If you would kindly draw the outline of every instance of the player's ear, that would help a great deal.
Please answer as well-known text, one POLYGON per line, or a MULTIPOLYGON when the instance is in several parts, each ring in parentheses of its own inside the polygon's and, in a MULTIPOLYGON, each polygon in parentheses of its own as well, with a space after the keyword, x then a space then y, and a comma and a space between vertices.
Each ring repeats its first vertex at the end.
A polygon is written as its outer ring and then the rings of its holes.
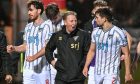
POLYGON ((41 14, 41 9, 38 9, 38 13, 41 14))

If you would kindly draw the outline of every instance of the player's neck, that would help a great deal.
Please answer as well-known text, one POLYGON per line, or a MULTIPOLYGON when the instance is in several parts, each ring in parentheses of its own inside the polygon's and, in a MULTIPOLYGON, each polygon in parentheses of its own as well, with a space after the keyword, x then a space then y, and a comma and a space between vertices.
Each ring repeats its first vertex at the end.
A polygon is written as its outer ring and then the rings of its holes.
POLYGON ((35 26, 39 25, 45 21, 40 17, 39 17, 34 21, 34 25, 37 25, 35 26))
POLYGON ((107 31, 111 29, 112 27, 113 29, 113 24, 111 23, 106 23, 102 26, 104 31, 107 31))

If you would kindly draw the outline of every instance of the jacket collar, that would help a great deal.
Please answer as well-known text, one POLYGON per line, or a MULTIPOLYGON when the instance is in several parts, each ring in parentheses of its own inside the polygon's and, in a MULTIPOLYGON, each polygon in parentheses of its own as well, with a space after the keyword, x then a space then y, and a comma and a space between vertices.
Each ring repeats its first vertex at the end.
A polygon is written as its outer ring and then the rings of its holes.
POLYGON ((78 29, 79 28, 75 28, 75 30, 70 33, 71 34, 67 33, 66 28, 67 27, 63 26, 62 31, 63 33, 68 35, 73 36, 77 33, 78 29))

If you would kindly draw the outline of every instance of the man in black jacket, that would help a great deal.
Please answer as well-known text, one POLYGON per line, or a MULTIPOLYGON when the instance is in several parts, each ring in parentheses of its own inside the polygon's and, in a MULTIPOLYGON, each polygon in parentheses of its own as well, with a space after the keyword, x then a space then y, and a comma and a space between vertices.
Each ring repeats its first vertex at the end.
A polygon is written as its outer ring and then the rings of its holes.
POLYGON ((63 17, 64 23, 65 25, 63 29, 62 27, 62 30, 53 34, 51 38, 46 47, 46 52, 45 54, 48 61, 51 64, 56 68, 57 72, 55 80, 55 84, 84 84, 84 80, 85 78, 82 73, 83 66, 85 62, 85 56, 86 56, 89 49, 90 42, 90 38, 88 34, 88 33, 77 28, 76 29, 77 22, 76 13, 72 11, 68 11, 70 12, 65 13, 63 17), (57 47, 58 52, 57 61, 53 59, 53 52, 57 47))
POLYGON ((11 66, 10 68, 10 62, 9 64, 10 60, 9 57, 10 59, 10 57, 6 50, 7 43, 6 38, 6 37, 3 32, 0 31, 0 84, 5 84, 6 82, 6 80, 9 84, 12 80, 12 76, 10 75, 11 73, 10 74, 11 68, 10 70, 11 66))

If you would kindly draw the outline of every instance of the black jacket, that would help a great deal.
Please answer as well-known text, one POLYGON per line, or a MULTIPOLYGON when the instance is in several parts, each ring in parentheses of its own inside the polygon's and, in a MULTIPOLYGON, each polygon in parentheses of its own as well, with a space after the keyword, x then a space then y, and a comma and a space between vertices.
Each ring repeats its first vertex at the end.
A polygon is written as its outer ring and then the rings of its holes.
POLYGON ((11 73, 10 60, 10 56, 7 52, 6 48, 7 44, 6 37, 3 32, 0 31, 0 78, 1 78, 6 74, 10 74, 11 73))
POLYGON ((83 30, 91 34, 93 30, 92 20, 94 19, 90 19, 89 21, 84 24, 83 30))
POLYGON ((85 78, 82 73, 83 67, 85 63, 86 56, 89 49, 90 41, 90 37, 87 32, 83 31, 79 29, 75 29, 72 33, 69 34, 67 33, 65 28, 62 28, 62 30, 58 32, 53 34, 48 43, 46 47, 46 52, 45 54, 47 59, 50 64, 52 60, 54 60, 53 56, 53 52, 57 47, 58 53, 57 59, 58 57, 58 59, 55 65, 55 67, 57 71, 56 79, 58 79, 69 82, 77 81, 82 80, 85 78))

